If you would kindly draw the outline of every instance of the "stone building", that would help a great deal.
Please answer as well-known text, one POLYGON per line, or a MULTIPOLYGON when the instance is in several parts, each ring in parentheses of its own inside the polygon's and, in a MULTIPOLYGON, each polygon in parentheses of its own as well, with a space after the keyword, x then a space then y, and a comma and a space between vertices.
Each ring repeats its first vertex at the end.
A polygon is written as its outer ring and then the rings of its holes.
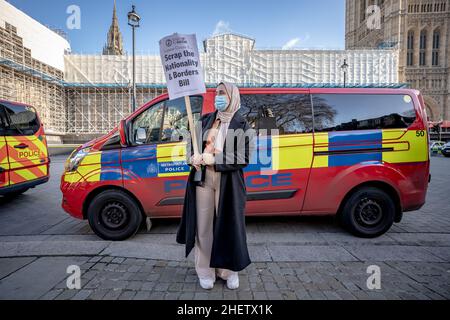
POLYGON ((422 91, 430 120, 450 119, 450 0, 346 0, 346 49, 375 48, 397 48, 399 52, 399 81, 408 83, 412 87, 422 91))

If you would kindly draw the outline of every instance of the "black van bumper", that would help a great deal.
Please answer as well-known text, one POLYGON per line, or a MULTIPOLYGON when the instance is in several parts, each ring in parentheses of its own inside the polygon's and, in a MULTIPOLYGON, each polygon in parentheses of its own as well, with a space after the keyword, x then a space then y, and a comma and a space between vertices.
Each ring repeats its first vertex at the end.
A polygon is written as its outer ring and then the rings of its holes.
POLYGON ((50 176, 46 176, 41 178, 30 181, 29 181, 11 186, 5 187, 0 188, 0 195, 6 195, 10 193, 12 193, 25 189, 33 188, 38 185, 48 182, 50 176))

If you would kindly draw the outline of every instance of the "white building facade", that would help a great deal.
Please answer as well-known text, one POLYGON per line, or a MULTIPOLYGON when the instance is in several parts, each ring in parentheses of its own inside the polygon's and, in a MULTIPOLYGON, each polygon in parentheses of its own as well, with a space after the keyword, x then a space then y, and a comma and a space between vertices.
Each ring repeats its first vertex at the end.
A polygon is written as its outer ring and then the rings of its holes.
MULTIPOLYGON (((295 84, 311 84, 336 85, 342 83, 344 78, 341 66, 345 59, 349 66, 347 73, 347 84, 352 85, 377 85, 398 83, 398 52, 394 50, 294 50, 259 50, 255 48, 255 40, 241 35, 230 33, 211 37, 203 42, 203 50, 201 58, 205 81, 211 84, 224 80, 239 84, 268 84, 272 83, 295 84)), ((132 57, 124 55, 109 56, 105 55, 82 55, 72 54, 65 56, 65 81, 69 83, 112 84, 127 85, 132 75, 132 57)), ((136 82, 142 84, 164 84, 165 82, 160 56, 136 56, 136 82)))

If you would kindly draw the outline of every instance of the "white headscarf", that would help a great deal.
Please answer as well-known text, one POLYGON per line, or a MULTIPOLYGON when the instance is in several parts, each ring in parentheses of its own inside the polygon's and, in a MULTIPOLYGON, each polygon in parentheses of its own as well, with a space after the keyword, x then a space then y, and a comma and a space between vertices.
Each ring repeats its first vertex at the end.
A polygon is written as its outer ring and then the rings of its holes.
POLYGON ((223 84, 228 97, 229 103, 228 108, 224 111, 218 111, 217 118, 221 119, 221 124, 220 124, 218 133, 216 137, 214 147, 219 151, 223 151, 223 147, 229 125, 232 119, 235 114, 240 108, 240 95, 239 90, 237 86, 233 84, 228 82, 223 81, 218 84, 223 84))

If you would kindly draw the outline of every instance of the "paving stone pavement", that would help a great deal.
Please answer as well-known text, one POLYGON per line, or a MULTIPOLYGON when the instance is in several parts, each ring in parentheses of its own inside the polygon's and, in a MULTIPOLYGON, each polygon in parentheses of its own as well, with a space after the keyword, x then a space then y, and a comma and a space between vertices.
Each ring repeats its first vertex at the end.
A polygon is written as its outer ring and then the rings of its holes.
POLYGON ((246 217, 248 241, 252 264, 240 273, 240 288, 230 291, 223 280, 218 279, 212 290, 203 290, 199 285, 193 265, 193 257, 184 258, 184 247, 174 242, 178 219, 156 220, 151 231, 142 230, 132 239, 122 242, 103 241, 94 235, 86 222, 71 218, 60 209, 61 194, 59 190, 59 183, 64 157, 53 157, 51 181, 13 200, 0 198, 0 299, 72 299, 76 300, 95 299, 115 300, 140 299, 233 299, 275 299, 339 299, 439 300, 450 298, 450 158, 432 157, 432 178, 426 204, 420 211, 406 213, 401 223, 395 224, 388 233, 376 239, 357 239, 339 228, 332 217, 246 217), (67 266, 78 265, 81 271, 81 286, 80 290, 67 288, 67 266), (381 274, 381 289, 368 290, 368 266, 379 266, 381 274))

